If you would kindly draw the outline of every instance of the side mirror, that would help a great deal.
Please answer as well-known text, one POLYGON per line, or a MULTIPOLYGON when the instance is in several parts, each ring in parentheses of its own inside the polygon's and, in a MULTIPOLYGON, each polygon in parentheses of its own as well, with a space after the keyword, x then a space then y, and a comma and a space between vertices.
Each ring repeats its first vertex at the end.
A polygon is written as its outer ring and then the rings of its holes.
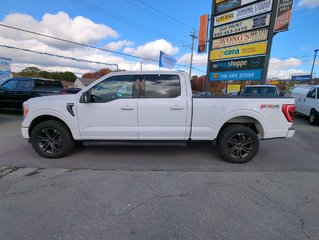
POLYGON ((91 101, 91 93, 89 89, 88 91, 84 92, 81 97, 80 102, 81 103, 90 103, 91 101))

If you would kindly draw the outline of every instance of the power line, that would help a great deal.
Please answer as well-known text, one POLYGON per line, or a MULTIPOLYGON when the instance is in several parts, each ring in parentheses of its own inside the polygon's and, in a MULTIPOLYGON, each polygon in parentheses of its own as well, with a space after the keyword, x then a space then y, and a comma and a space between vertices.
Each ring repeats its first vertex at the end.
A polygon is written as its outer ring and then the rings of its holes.
MULTIPOLYGON (((16 30, 32 34, 56 40, 73 44, 80 46, 89 48, 103 51, 111 53, 133 58, 140 59, 144 60, 158 63, 159 62, 158 58, 157 60, 129 54, 127 54, 115 51, 109 50, 103 48, 97 47, 90 45, 76 42, 69 40, 56 37, 49 35, 28 30, 3 24, 0 23, 0 26, 15 30, 16 30)), ((188 67, 187 65, 177 64, 176 63, 177 66, 184 67, 188 67)), ((192 69, 199 71, 202 71, 193 67, 192 69)))
POLYGON ((106 49, 90 45, 72 41, 70 40, 60 38, 45 34, 32 31, 24 29, 3 24, 0 23, 0 26, 5 27, 11 29, 20 31, 36 35, 52 39, 69 43, 89 48, 103 51, 107 52, 124 56, 129 57, 146 60, 156 62, 158 62, 158 60, 156 60, 148 58, 123 53, 106 49))
POLYGON ((111 17, 116 20, 120 22, 132 25, 141 30, 149 33, 157 35, 164 36, 177 40, 178 42, 182 42, 184 41, 180 39, 170 35, 151 28, 141 24, 137 22, 127 18, 98 6, 92 3, 85 0, 69 0, 72 2, 86 8, 90 10, 98 13, 102 15, 111 17))
POLYGON ((101 62, 88 60, 65 56, 49 53, 45 52, 41 52, 27 49, 23 48, 20 48, 12 46, 4 45, 0 44, 0 47, 4 47, 5 48, 18 50, 28 52, 44 55, 46 55, 56 57, 70 60, 80 62, 90 63, 97 64, 112 66, 116 66, 116 67, 118 71, 118 65, 116 64, 112 64, 101 62))
POLYGON ((188 25, 175 18, 168 15, 169 14, 164 13, 161 11, 157 9, 142 1, 137 1, 139 2, 143 5, 150 9, 154 10, 153 11, 149 11, 149 10, 141 6, 130 0, 125 0, 132 5, 136 6, 136 7, 141 9, 145 11, 146 12, 150 13, 151 15, 155 15, 176 26, 176 23, 178 23, 178 24, 186 29, 191 30, 189 29, 193 30, 195 28, 193 27, 188 25), (160 13, 158 14, 154 14, 154 12, 160 13))

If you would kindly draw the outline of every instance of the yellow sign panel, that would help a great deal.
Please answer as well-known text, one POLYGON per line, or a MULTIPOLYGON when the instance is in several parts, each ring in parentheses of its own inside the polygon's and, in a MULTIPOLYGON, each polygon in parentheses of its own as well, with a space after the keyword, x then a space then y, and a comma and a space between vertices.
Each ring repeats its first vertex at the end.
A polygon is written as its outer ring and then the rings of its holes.
POLYGON ((267 41, 264 42, 256 43, 239 46, 224 48, 219 49, 215 50, 212 50, 210 54, 210 60, 219 60, 224 59, 241 57, 258 55, 263 54, 265 54, 267 49, 267 41))
POLYGON ((278 85, 281 83, 277 80, 271 80, 269 83, 272 85, 278 85))
POLYGON ((239 84, 228 84, 227 87, 227 93, 236 93, 240 91, 240 89, 241 85, 239 84))
POLYGON ((226 1, 227 0, 216 0, 216 4, 226 1))

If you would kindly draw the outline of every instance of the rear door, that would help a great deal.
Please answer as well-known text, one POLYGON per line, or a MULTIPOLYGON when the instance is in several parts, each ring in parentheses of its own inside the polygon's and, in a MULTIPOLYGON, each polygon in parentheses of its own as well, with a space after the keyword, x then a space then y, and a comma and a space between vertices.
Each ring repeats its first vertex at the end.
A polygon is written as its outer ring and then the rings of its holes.
POLYGON ((186 89, 185 80, 181 79, 179 75, 171 74, 150 74, 146 75, 141 75, 139 80, 140 92, 138 102, 138 118, 139 140, 185 140, 188 136, 186 138, 187 105, 186 91, 182 91, 182 89, 186 89))

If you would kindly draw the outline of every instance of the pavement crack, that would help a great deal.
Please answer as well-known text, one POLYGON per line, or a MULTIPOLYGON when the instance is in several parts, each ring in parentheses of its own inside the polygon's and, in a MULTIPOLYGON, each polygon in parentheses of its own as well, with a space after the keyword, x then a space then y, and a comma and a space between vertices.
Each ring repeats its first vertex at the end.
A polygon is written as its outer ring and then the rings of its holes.
POLYGON ((41 169, 39 168, 36 169, 32 172, 29 173, 24 176, 27 177, 33 176, 39 174, 41 169))
POLYGON ((15 171, 16 171, 20 168, 16 167, 12 167, 14 168, 5 168, 0 171, 0 173, 1 175, 0 174, 0 179, 15 171), (1 173, 5 172, 6 173, 2 174, 1 173))
MULTIPOLYGON (((262 196, 270 203, 272 204, 270 205, 264 205, 266 206, 276 208, 282 211, 291 215, 292 215, 297 218, 300 223, 300 229, 302 233, 307 239, 311 239, 309 235, 306 233, 305 228, 305 224, 304 220, 302 216, 297 214, 294 212, 286 209, 282 207, 271 199, 263 192, 258 190, 246 182, 244 180, 243 182, 248 188, 262 196)), ((260 206, 262 206, 261 204, 260 206)))

